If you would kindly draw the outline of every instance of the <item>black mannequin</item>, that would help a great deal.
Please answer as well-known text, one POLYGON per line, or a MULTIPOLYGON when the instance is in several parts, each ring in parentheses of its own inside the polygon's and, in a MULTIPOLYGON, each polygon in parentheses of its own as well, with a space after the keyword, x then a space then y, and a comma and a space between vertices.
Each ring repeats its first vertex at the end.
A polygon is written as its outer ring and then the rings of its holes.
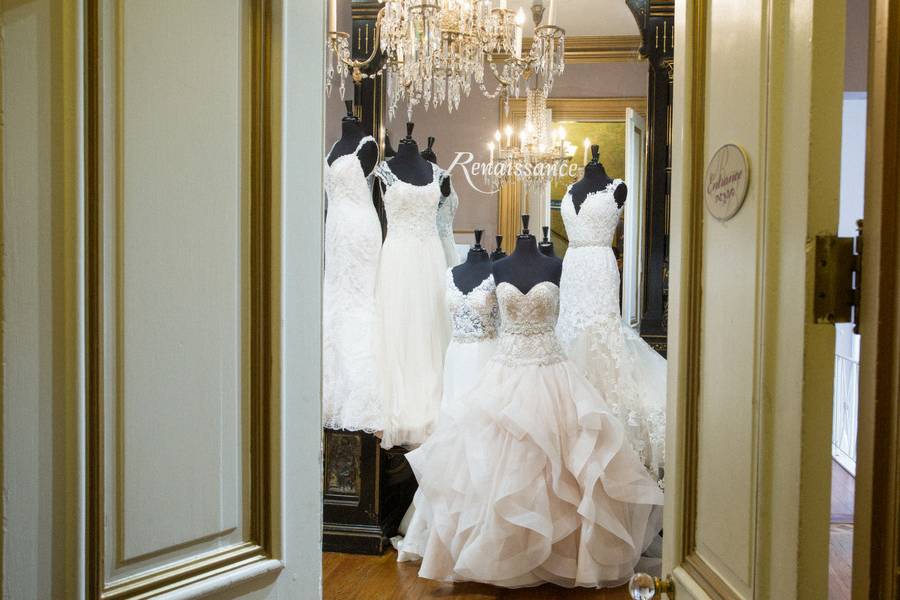
MULTIPOLYGON (((428 143, 427 148, 420 153, 422 157, 432 163, 437 164, 437 157, 433 150, 433 146, 435 141, 435 137, 427 137, 428 143)), ((450 194, 450 189, 449 176, 442 182, 441 189, 442 195, 446 197, 450 194)))
MULTIPOLYGON (((342 135, 329 154, 327 160, 329 167, 338 158, 352 153, 356 150, 361 140, 367 135, 363 130, 359 120, 353 115, 352 102, 348 99, 345 103, 347 110, 347 114, 342 120, 342 135)), ((374 139, 364 143, 359 150, 358 157, 364 173, 367 177, 373 170, 378 158, 378 151, 377 144, 374 139)))
POLYGON ((396 150, 392 147, 389 134, 385 132, 383 142, 383 153, 384 159, 390 158, 396 155, 396 150))
MULTIPOLYGON (((588 194, 604 189, 613 181, 607 174, 603 165, 599 161, 599 145, 591 145, 592 160, 586 165, 583 178, 571 186, 570 193, 575 210, 577 215, 588 194)), ((620 209, 625 202, 627 195, 627 187, 623 182, 614 191, 615 202, 620 209)))
POLYGON ((492 261, 496 261, 509 256, 503 251, 502 246, 503 236, 498 234, 495 238, 496 242, 496 246, 495 250, 491 253, 491 257, 492 261))
POLYGON ((475 245, 470 248, 465 262, 452 268, 451 272, 455 285, 463 294, 467 294, 477 287, 492 273, 492 262, 487 250, 481 246, 481 238, 484 230, 474 229, 475 245))
POLYGON ((546 256, 552 257, 556 257, 554 250, 554 246, 552 242, 548 239, 549 231, 549 226, 542 226, 543 237, 542 241, 538 245, 540 252, 546 256))
MULTIPOLYGON (((412 137, 414 123, 407 123, 407 136, 400 142, 396 155, 387 162, 390 171, 400 180, 406 183, 417 186, 424 186, 430 184, 434 178, 434 171, 431 163, 420 155, 418 146, 412 137)), ((441 184, 441 194, 447 197, 450 193, 450 182, 448 176, 441 184)))
POLYGON ((435 141, 435 137, 428 137, 427 140, 428 141, 427 148, 421 152, 421 156, 430 162, 437 164, 437 158, 433 150, 433 145, 435 141))
POLYGON ((521 235, 517 236, 516 247, 510 256, 493 264, 493 273, 495 281, 498 285, 503 282, 511 283, 523 294, 528 293, 536 285, 544 281, 549 281, 559 286, 562 269, 562 261, 557 258, 553 258, 543 255, 538 249, 535 237, 528 232, 529 215, 522 215, 523 231, 521 235))

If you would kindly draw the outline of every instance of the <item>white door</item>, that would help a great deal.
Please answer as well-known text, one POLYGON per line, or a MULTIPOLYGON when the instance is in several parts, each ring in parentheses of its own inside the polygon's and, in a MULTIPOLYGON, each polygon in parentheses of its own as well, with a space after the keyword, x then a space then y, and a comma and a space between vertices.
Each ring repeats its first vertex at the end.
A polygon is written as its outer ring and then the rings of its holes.
POLYGON ((762 0, 703 0, 676 3, 673 171, 669 393, 664 570, 673 575, 678 599, 737 598, 827 598, 830 438, 834 327, 814 324, 811 316, 813 275, 810 239, 837 231, 842 80, 844 4, 806 1, 785 3, 762 0), (742 209, 724 223, 712 217, 703 200, 708 183, 704 171, 716 149, 729 142, 741 146, 749 160, 749 189, 742 209))
POLYGON ((645 119, 632 108, 627 108, 625 123, 625 180, 629 196, 625 205, 624 224, 624 250, 622 316, 626 323, 634 328, 638 328, 641 302, 642 255, 644 223, 643 219, 645 203, 644 198, 645 185, 646 129, 645 119))
POLYGON ((2 571, 4 599, 203 597, 312 598, 318 597, 321 534, 320 297, 322 242, 322 139, 325 4, 293 0, 85 0, 0 2, 2 130, 2 407, 3 499, 2 571))

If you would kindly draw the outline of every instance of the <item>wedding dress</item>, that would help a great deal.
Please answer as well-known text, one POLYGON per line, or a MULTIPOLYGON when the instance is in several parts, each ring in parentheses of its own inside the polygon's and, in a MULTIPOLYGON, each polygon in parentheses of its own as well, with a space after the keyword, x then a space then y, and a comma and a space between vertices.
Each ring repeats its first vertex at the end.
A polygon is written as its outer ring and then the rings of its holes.
POLYGON ((628 437, 646 467, 662 486, 664 473, 666 378, 666 361, 623 322, 619 305, 620 273, 611 246, 621 211, 614 198, 614 191, 622 181, 616 179, 604 189, 588 194, 577 213, 569 192, 561 202, 561 213, 569 240, 569 245, 564 257, 561 284, 560 315, 557 327, 558 336, 568 357, 583 369, 589 381, 602 392, 608 403, 625 426, 628 437))
MULTIPOLYGON (((493 276, 489 275, 478 286, 464 294, 455 284, 451 269, 447 269, 447 306, 452 325, 452 337, 445 355, 444 363, 442 408, 448 406, 459 398, 479 377, 481 372, 496 350, 496 337, 499 315, 493 276)), ((426 529, 416 523, 415 502, 408 508, 397 530, 402 535, 391 539, 403 559, 403 537, 411 531, 421 533, 426 529)), ((409 542, 416 546, 419 542, 409 542)))
POLYGON ((459 199, 451 183, 449 195, 441 198, 437 215, 437 226, 448 268, 458 265, 461 261, 455 244, 455 240, 453 230, 453 220, 459 204, 459 199))
POLYGON ((421 558, 420 576, 441 581, 477 581, 507 587, 533 586, 546 582, 567 586, 619 586, 631 576, 641 554, 659 532, 663 494, 648 475, 628 443, 621 425, 579 370, 565 358, 554 331, 558 310, 559 288, 551 282, 540 282, 525 294, 504 281, 495 287, 502 322, 495 353, 474 385, 443 406, 437 429, 422 446, 406 455, 420 484, 415 501, 416 516, 401 547, 400 560, 421 558))
POLYGON ((383 199, 387 220, 387 233, 381 253, 376 284, 377 361, 384 411, 382 446, 387 449, 397 445, 419 445, 431 433, 441 403, 443 359, 450 335, 450 324, 445 305, 445 272, 447 267, 436 225, 442 171, 432 164, 434 177, 431 183, 419 186, 404 182, 394 175, 385 161, 374 170, 385 187, 383 199))
POLYGON ((371 178, 365 175, 357 154, 367 142, 375 142, 374 138, 368 136, 360 140, 355 152, 338 157, 329 165, 325 164, 324 183, 328 201, 328 209, 325 227, 325 266, 323 288, 323 426, 333 429, 362 430, 371 433, 382 429, 382 408, 377 381, 374 350, 375 320, 375 284, 382 238, 380 223, 372 201, 371 178))
POLYGON ((447 270, 447 305, 452 325, 452 338, 447 348, 444 360, 444 366, 442 404, 455 401, 458 396, 477 379, 481 371, 496 350, 496 331, 499 315, 493 276, 489 275, 476 287, 466 294, 457 288, 451 270, 447 270))

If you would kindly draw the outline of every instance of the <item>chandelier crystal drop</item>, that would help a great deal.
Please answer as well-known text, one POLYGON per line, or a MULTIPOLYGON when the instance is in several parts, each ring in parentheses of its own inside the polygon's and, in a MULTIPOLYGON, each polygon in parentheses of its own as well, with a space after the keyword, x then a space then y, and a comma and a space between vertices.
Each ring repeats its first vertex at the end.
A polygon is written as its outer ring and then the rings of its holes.
POLYGON ((566 140, 564 127, 554 128, 552 121, 552 111, 547 108, 547 96, 543 86, 527 90, 525 124, 517 136, 511 126, 507 125, 504 131, 495 132, 493 141, 489 142, 490 160, 483 177, 494 186, 510 183, 521 182, 527 186, 536 187, 567 176, 566 169, 577 148, 566 140))
MULTIPOLYGON (((405 103, 409 120, 414 107, 435 108, 445 104, 449 111, 458 110, 462 97, 468 96, 473 86, 477 86, 485 96, 508 98, 511 93, 517 96, 520 82, 534 76, 543 80, 542 86, 548 94, 554 78, 563 72, 565 31, 554 25, 540 25, 544 9, 540 0, 531 7, 535 25, 534 38, 527 52, 522 50, 522 35, 525 17, 521 8, 517 12, 506 8, 506 0, 500 0, 496 8, 492 0, 382 0, 375 24, 375 44, 370 56, 362 60, 353 60, 347 33, 329 30, 326 91, 330 94, 332 77, 339 76, 342 95, 346 76, 350 73, 357 86, 363 79, 385 74, 389 118, 393 117, 398 106, 405 103), (488 68, 496 82, 491 90, 485 81, 485 72, 488 68), (362 71, 374 64, 377 56, 380 60, 376 71, 362 71)), ((336 10, 333 1, 329 12, 336 10)))

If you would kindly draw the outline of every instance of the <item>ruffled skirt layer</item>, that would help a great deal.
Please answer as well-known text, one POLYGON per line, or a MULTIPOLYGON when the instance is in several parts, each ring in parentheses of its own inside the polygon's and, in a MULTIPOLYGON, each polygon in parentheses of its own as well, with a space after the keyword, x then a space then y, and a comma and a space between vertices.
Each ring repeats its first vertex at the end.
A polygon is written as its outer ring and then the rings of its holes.
POLYGON ((660 531, 663 496, 627 442, 624 432, 597 392, 567 360, 547 365, 512 366, 491 361, 474 387, 443 408, 438 427, 427 442, 407 456, 420 484, 414 501, 416 513, 401 547, 400 560, 422 559, 419 576, 444 581, 478 581, 506 587, 532 586, 547 582, 569 587, 580 586, 597 587, 621 585, 631 576, 642 552, 660 531))

